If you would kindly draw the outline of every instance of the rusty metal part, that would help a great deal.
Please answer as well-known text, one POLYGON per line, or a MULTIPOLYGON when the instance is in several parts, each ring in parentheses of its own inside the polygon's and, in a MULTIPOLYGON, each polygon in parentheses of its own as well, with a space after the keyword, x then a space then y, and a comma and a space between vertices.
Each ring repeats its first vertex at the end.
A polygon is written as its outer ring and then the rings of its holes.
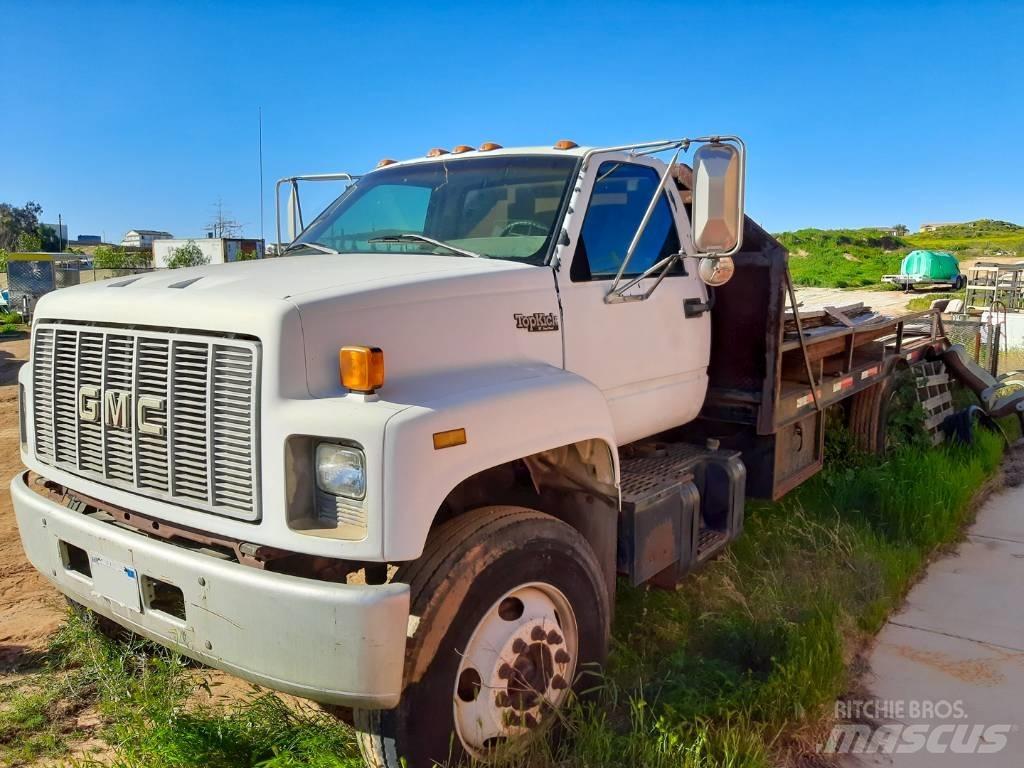
POLYGON ((83 512, 91 511, 104 513, 119 525, 131 528, 145 536, 171 542, 186 542, 218 552, 243 565, 264 570, 310 576, 321 580, 344 581, 348 574, 358 569, 358 565, 344 560, 312 556, 244 541, 183 526, 118 506, 67 488, 34 472, 28 472, 27 485, 36 492, 72 510, 83 512), (290 560, 302 560, 302 568, 285 567, 290 560))
POLYGON ((818 389, 818 384, 813 373, 807 345, 803 329, 794 287, 791 274, 787 264, 785 273, 786 285, 792 307, 793 317, 805 366, 806 374, 810 383, 811 392, 816 410, 821 411, 818 389))

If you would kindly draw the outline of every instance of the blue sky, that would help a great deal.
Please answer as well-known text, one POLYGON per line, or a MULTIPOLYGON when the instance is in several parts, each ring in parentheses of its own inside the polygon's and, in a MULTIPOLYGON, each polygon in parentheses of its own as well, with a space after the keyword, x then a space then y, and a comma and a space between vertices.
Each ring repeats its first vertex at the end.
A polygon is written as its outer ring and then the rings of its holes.
POLYGON ((561 137, 596 145, 715 132, 740 134, 748 143, 748 212, 772 231, 810 226, 864 226, 988 217, 1024 221, 1024 4, 978 2, 668 3, 274 3, 57 3, 0 1, 0 202, 39 201, 47 221, 63 216, 73 234, 96 233, 116 242, 130 228, 166 229, 180 236, 200 236, 218 198, 251 236, 258 235, 257 109, 262 106, 267 239, 273 229, 272 180, 289 173, 369 169, 383 156, 401 158, 460 143, 548 144, 561 137))

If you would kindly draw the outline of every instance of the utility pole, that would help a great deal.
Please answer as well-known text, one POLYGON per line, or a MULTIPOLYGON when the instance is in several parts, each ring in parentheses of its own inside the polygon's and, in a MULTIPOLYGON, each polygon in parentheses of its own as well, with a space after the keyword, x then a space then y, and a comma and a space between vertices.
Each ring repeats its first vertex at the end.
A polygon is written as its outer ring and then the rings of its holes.
POLYGON ((263 165, 262 140, 262 109, 260 105, 258 108, 258 142, 259 164, 259 204, 260 226, 260 237, 265 243, 264 226, 264 199, 263 192, 264 188, 263 165))
POLYGON ((213 219, 207 224, 206 229, 215 238, 233 238, 239 236, 242 228, 241 223, 231 217, 224 210, 222 202, 219 198, 214 207, 213 219))

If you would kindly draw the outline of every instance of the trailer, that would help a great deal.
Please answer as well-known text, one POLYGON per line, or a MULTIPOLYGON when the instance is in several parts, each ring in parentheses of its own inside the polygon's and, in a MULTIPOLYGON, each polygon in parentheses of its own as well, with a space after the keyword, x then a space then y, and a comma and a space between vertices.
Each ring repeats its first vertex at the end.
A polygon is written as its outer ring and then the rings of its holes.
POLYGON ((914 250, 902 260, 900 273, 885 275, 881 278, 882 282, 898 286, 907 291, 923 288, 928 289, 942 287, 960 290, 967 284, 967 278, 960 272, 958 259, 952 254, 944 251, 914 250))

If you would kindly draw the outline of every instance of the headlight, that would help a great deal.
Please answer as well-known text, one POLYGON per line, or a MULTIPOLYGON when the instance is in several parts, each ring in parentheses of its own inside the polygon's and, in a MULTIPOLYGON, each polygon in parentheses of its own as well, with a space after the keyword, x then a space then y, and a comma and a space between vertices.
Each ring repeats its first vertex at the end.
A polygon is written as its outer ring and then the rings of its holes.
POLYGON ((352 499, 364 499, 366 490, 365 457, 360 449, 328 443, 319 443, 316 450, 316 472, 318 488, 327 493, 352 499))

